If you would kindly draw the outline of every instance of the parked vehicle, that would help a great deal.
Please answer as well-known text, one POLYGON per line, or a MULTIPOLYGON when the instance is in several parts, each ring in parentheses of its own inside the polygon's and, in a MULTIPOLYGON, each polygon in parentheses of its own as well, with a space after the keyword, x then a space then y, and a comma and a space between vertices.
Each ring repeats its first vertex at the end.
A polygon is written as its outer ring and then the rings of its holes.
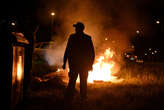
POLYGON ((132 52, 128 52, 124 53, 124 59, 127 63, 134 62, 139 63, 143 63, 143 59, 140 58, 132 52))
POLYGON ((40 42, 36 44, 34 51, 34 59, 39 59, 37 58, 42 59, 43 59, 45 54, 47 50, 54 49, 55 47, 55 42, 40 42))
POLYGON ((129 62, 136 62, 137 58, 137 57, 134 53, 130 52, 126 52, 125 54, 124 52, 124 59, 129 62))
POLYGON ((52 71, 56 71, 56 69, 53 65, 53 68, 52 66, 48 64, 47 60, 45 58, 46 52, 51 50, 52 48, 52 52, 54 50, 55 46, 56 46, 54 42, 40 42, 36 44, 33 55, 33 72, 36 73, 47 73, 52 71))

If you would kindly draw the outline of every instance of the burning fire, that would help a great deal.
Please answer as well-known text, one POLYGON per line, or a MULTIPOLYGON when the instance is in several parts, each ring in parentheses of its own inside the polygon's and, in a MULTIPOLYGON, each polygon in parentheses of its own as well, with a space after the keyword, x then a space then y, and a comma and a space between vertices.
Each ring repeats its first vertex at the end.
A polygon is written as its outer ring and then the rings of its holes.
MULTIPOLYGON (((97 59, 95 64, 93 66, 93 70, 91 71, 89 71, 88 82, 89 83, 93 83, 97 81, 98 82, 120 82, 124 79, 119 79, 115 76, 111 75, 114 73, 114 68, 115 70, 116 65, 112 58, 113 58, 114 52, 110 50, 112 49, 109 48, 105 50, 104 54, 97 59)), ((77 82, 81 82, 80 81, 79 79, 80 79, 78 76, 77 82)))
POLYGON ((23 73, 22 68, 22 56, 19 56, 19 59, 17 65, 17 76, 18 80, 21 80, 22 78, 22 71, 23 73))

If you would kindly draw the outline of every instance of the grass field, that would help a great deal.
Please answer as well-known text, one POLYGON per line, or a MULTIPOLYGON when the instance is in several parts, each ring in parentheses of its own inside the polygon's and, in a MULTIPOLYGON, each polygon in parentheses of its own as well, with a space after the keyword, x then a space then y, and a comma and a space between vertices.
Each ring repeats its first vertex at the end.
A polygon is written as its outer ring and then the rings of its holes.
MULTIPOLYGON (((88 110, 164 110, 164 64, 162 63, 147 63, 143 64, 139 64, 127 65, 121 69, 119 73, 118 72, 118 77, 122 78, 125 80, 119 83, 109 83, 111 82, 104 83, 88 84, 88 110)), ((58 77, 54 75, 54 77, 48 80, 42 80, 34 79, 29 92, 29 102, 28 102, 22 106, 21 110, 59 110, 57 109, 62 110, 63 104, 63 94, 65 90, 67 84, 62 81, 62 77, 58 77)), ((77 84, 76 87, 77 92, 75 93, 75 97, 73 103, 73 110, 80 110, 79 95, 79 84, 77 84)))

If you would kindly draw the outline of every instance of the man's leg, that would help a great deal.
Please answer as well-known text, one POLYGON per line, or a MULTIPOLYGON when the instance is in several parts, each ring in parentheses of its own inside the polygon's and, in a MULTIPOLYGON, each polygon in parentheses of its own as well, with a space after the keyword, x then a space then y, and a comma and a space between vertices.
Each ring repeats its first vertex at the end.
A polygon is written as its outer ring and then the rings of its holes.
POLYGON ((69 75, 69 81, 66 92, 64 98, 66 99, 63 99, 67 102, 65 103, 71 103, 72 102, 75 90, 75 86, 77 77, 78 77, 78 73, 76 72, 74 72, 70 70, 69 75))
POLYGON ((81 72, 80 75, 80 91, 81 99, 82 103, 85 103, 87 100, 87 81, 88 75, 88 71, 83 71, 85 72, 81 72))

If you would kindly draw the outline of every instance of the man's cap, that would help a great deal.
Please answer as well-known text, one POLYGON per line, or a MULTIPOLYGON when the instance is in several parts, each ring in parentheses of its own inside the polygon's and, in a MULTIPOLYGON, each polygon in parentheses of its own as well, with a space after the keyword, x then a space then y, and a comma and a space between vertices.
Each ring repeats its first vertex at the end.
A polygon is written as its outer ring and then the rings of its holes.
POLYGON ((75 24, 73 24, 73 27, 84 29, 85 27, 83 23, 82 22, 78 22, 75 24))

